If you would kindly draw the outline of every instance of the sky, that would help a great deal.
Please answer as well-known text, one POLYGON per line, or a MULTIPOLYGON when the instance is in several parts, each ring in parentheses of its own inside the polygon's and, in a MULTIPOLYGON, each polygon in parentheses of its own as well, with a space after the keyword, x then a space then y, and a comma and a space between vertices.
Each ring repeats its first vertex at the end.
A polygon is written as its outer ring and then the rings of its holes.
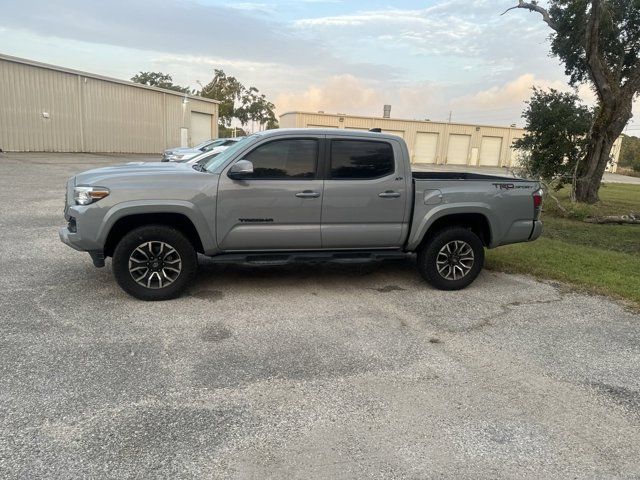
MULTIPOLYGON (((516 0, 431 0, 427 1, 335 0, 266 0, 227 2, 211 0, 0 0, 0 52, 25 58, 128 80, 139 71, 158 71, 172 75, 175 83, 196 88, 212 79, 214 68, 220 68, 246 85, 254 85, 276 105, 278 114, 294 110, 381 116, 384 104, 392 104, 392 118, 446 120, 497 125, 524 124, 520 116, 533 85, 568 90, 567 78, 558 59, 549 56, 548 28, 537 15, 520 9, 501 15, 516 0)), ((592 103, 595 97, 587 85, 578 90, 585 102, 592 103)), ((626 133, 640 136, 640 119, 635 118, 626 133)), ((640 101, 635 104, 636 117, 640 117, 640 101)))

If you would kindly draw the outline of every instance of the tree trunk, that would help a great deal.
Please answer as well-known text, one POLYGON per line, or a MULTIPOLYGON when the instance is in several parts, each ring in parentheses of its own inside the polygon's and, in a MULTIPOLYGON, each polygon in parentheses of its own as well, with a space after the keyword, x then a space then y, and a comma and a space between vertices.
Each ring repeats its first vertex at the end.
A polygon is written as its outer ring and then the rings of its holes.
POLYGON ((619 109, 614 106, 602 104, 598 107, 598 111, 589 135, 589 141, 585 158, 578 166, 574 195, 577 201, 592 204, 599 200, 598 193, 603 175, 610 158, 611 150, 614 143, 621 134, 632 115, 631 111, 632 101, 631 98, 618 101, 619 109))

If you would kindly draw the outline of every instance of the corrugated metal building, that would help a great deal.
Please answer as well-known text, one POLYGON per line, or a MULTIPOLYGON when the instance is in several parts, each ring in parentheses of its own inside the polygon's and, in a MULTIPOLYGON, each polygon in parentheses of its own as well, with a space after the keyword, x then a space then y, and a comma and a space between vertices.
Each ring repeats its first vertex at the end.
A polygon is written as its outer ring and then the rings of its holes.
MULTIPOLYGON (((301 112, 287 112, 280 116, 280 128, 338 128, 360 130, 368 130, 372 128, 380 128, 384 132, 402 137, 407 142, 412 163, 439 164, 479 167, 506 167, 517 166, 517 154, 512 147, 513 140, 523 137, 525 130, 521 128, 409 120, 336 114, 301 112)), ((611 170, 614 171, 619 153, 619 139, 612 152, 615 158, 615 163, 611 170)))
POLYGON ((217 137, 218 113, 218 102, 169 90, 147 86, 0 54, 0 148, 9 151, 144 153, 158 153, 167 148, 178 146, 191 146, 204 140, 217 137))

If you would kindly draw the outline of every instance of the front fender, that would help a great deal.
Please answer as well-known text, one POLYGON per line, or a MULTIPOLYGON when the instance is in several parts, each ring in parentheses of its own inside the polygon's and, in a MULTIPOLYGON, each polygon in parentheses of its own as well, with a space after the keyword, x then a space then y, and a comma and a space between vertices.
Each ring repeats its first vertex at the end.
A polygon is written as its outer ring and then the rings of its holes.
POLYGON ((181 214, 187 217, 193 224, 200 238, 205 254, 211 254, 218 250, 215 240, 215 233, 210 225, 213 225, 213 218, 209 223, 199 209, 191 202, 179 200, 135 200, 116 204, 105 215, 98 231, 97 240, 101 245, 105 245, 109 233, 116 222, 121 219, 128 216, 133 215, 156 213, 170 213, 181 214))

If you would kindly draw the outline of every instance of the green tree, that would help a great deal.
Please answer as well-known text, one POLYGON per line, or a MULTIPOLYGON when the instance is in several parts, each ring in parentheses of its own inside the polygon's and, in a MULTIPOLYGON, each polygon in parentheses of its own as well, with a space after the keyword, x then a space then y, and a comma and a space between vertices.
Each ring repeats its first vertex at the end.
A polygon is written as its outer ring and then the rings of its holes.
POLYGON ((230 127, 232 121, 235 116, 236 105, 241 99, 245 88, 235 77, 226 75, 222 69, 215 69, 213 79, 206 85, 204 85, 199 93, 200 96, 220 101, 218 113, 220 126, 230 127))
POLYGON ((204 97, 220 101, 219 108, 219 124, 224 127, 230 127, 233 119, 238 119, 243 126, 247 125, 250 121, 254 121, 261 125, 267 125, 267 129, 277 126, 274 104, 267 100, 265 95, 260 93, 256 87, 247 88, 239 81, 235 77, 226 75, 222 69, 215 69, 213 78, 208 84, 203 86, 199 94, 204 97))
POLYGON ((261 125, 272 125, 277 122, 275 115, 275 105, 266 99, 265 95, 260 93, 255 87, 251 87, 243 93, 241 100, 241 104, 236 111, 236 116, 244 126, 250 121, 254 121, 261 125))
POLYGON ((173 83, 171 75, 158 72, 140 72, 130 79, 136 83, 168 89, 184 93, 192 93, 188 87, 182 87, 173 83))
POLYGON ((543 180, 547 183, 559 188, 573 177, 578 162, 584 157, 588 144, 588 133, 594 115, 589 108, 581 104, 579 97, 573 93, 560 92, 554 89, 546 91, 534 87, 532 97, 527 103, 527 107, 523 114, 526 124, 524 137, 514 142, 514 147, 521 151, 521 163, 527 174, 543 180))
POLYGON ((628 136, 623 134, 622 138, 621 153, 620 151, 619 165, 627 168, 631 168, 637 172, 640 172, 640 138, 632 136, 628 136))
POLYGON ((588 142, 585 154, 577 166, 577 176, 574 186, 575 199, 592 204, 597 201, 601 180, 606 166, 610 159, 611 148, 632 116, 632 103, 640 89, 640 0, 550 0, 548 9, 541 7, 537 1, 526 2, 519 0, 517 5, 507 10, 524 9, 541 14, 543 19, 551 29, 551 53, 563 61, 572 86, 589 82, 597 93, 598 103, 587 137, 588 142))

